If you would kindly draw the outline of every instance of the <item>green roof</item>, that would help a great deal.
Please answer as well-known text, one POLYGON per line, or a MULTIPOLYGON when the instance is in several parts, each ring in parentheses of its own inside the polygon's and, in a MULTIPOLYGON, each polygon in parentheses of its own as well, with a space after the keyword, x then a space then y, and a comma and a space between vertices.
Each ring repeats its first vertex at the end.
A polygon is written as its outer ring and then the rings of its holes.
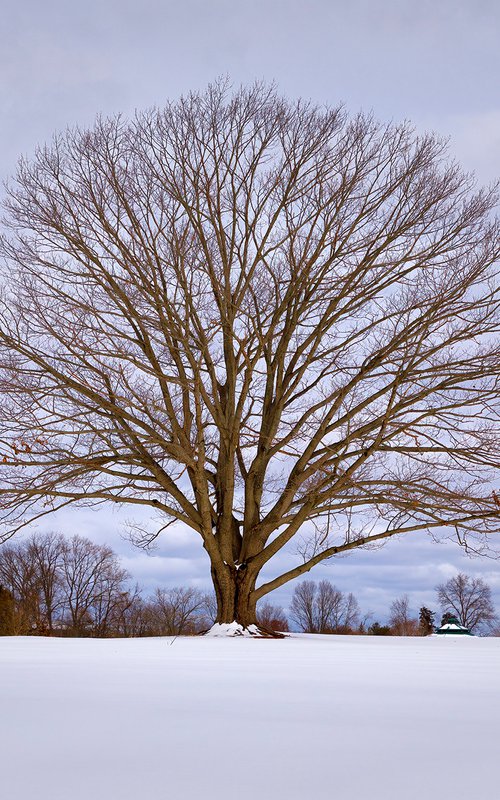
POLYGON ((449 616, 446 622, 439 627, 436 631, 437 634, 448 635, 467 635, 471 636, 473 635, 466 627, 462 625, 457 618, 453 616, 449 616))

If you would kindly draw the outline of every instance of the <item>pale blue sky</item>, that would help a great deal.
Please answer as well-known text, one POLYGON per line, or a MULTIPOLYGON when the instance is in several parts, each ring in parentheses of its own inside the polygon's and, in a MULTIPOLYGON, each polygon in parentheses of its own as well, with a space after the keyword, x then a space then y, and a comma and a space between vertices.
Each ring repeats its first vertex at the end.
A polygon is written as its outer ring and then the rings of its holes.
MULTIPOLYGON (((17 157, 50 138, 53 132, 71 124, 91 124, 97 113, 132 113, 137 108, 160 104, 192 88, 200 88, 224 73, 236 84, 259 78, 275 81, 284 93, 332 105, 342 100, 350 110, 371 109, 381 120, 410 118, 420 130, 431 129, 450 137, 450 153, 485 183, 500 177, 500 4, 495 0, 301 0, 184 0, 175 3, 170 0, 88 0, 79 3, 66 0, 3 0, 0 57, 0 176, 5 177, 13 171, 17 157)), ((362 552, 312 571, 311 578, 331 577, 342 589, 355 591, 363 607, 381 618, 393 598, 408 590, 415 610, 424 603, 435 607, 433 587, 459 569, 483 575, 493 585, 500 611, 500 564, 492 561, 469 561, 455 546, 434 544, 425 537, 399 540, 375 552, 362 552)), ((162 543, 156 556, 146 557, 120 538, 121 516, 102 510, 61 515, 52 525, 69 533, 77 531, 117 547, 134 577, 148 586, 189 582, 208 588, 208 564, 197 540, 181 530, 162 543)), ((275 594, 273 600, 287 604, 291 588, 275 594)))

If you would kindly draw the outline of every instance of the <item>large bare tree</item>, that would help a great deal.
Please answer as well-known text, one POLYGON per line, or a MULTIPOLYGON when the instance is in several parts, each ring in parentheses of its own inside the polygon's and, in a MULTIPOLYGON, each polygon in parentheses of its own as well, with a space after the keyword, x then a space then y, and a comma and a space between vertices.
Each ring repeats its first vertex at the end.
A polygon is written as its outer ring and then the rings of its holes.
POLYGON ((108 503, 150 507, 162 521, 139 537, 144 545, 172 522, 188 525, 208 553, 221 623, 255 624, 257 600, 327 558, 404 533, 451 531, 461 544, 480 550, 499 530, 499 502, 491 489, 499 468, 499 304, 496 276, 499 240, 494 190, 475 191, 472 179, 446 160, 446 147, 432 135, 417 136, 408 125, 380 125, 369 116, 348 117, 341 108, 325 109, 280 98, 272 88, 258 85, 231 94, 223 83, 127 121, 121 118, 99 120, 92 129, 67 131, 20 165, 8 189, 0 318, 1 426, 1 503, 5 536, 64 505, 108 503), (295 566, 259 585, 259 573, 286 546, 296 554, 295 566))

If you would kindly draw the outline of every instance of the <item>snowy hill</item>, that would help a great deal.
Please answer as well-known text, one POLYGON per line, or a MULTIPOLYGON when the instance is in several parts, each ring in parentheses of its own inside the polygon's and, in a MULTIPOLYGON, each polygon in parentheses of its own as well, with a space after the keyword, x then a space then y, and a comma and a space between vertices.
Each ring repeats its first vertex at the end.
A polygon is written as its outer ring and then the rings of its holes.
POLYGON ((0 796, 14 800, 195 800, 333 800, 462 800, 498 800, 497 762, 500 715, 500 639, 461 637, 400 638, 321 636, 295 636, 283 641, 205 638, 113 640, 74 640, 5 637, 0 640, 0 796))

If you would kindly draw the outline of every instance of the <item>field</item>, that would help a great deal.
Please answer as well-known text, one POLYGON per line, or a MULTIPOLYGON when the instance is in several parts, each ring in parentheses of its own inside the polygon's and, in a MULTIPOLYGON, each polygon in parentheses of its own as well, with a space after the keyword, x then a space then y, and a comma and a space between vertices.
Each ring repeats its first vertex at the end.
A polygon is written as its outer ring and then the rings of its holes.
POLYGON ((301 635, 282 641, 204 638, 106 640, 23 638, 0 638, 0 795, 7 800, 226 800, 309 800, 496 800, 498 796, 498 749, 500 742, 500 639, 452 638, 318 637, 301 635))

